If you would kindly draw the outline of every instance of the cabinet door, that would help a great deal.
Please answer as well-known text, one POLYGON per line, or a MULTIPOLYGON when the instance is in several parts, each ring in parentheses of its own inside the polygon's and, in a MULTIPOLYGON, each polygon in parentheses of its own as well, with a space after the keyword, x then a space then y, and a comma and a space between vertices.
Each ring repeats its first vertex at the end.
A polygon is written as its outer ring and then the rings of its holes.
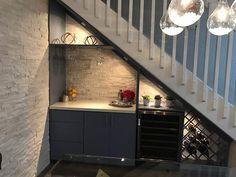
POLYGON ((83 113, 84 112, 74 111, 50 110, 50 139, 51 159, 54 160, 61 159, 66 154, 82 154, 83 152, 83 126, 84 122, 83 113))
POLYGON ((110 139, 110 156, 117 157, 135 158, 136 140, 136 114, 130 114, 116 113, 112 113, 111 116, 111 120, 110 139))
POLYGON ((88 155, 108 156, 109 154, 109 122, 109 118, 107 113, 97 112, 86 112, 85 115, 84 137, 84 153, 88 155))

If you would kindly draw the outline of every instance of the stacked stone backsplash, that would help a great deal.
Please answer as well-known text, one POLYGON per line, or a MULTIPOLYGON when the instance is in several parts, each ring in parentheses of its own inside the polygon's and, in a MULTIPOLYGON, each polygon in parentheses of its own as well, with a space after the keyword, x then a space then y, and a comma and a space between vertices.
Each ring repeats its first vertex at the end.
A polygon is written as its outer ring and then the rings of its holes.
POLYGON ((0 171, 0 177, 34 177, 46 167, 50 163, 49 156, 49 139, 47 115, 48 107, 48 49, 48 0, 21 0, 17 1, 11 0, 1 0, 0 9, 0 88, 0 151, 2 154, 2 168, 0 171))
POLYGON ((72 48, 74 47, 66 49, 66 84, 67 88, 73 86, 77 89, 78 93, 77 100, 105 100, 110 101, 116 99, 119 90, 130 89, 134 91, 136 90, 136 71, 133 69, 110 49, 100 48, 79 48, 72 48))

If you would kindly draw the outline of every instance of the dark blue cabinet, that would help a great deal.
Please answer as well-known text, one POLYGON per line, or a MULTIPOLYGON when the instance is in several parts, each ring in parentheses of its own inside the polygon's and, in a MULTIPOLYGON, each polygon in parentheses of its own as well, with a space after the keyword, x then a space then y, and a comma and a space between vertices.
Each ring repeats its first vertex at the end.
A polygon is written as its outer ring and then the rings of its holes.
POLYGON ((84 152, 85 154, 103 156, 109 156, 109 144, 108 140, 109 136, 108 119, 108 115, 107 113, 97 112, 85 112, 85 116, 84 135, 84 152))
POLYGON ((136 118, 135 114, 119 113, 107 113, 85 112, 85 122, 84 145, 84 150, 86 155, 92 155, 118 157, 135 158, 136 136, 136 118))
POLYGON ((136 136, 136 113, 117 113, 99 112, 60 110, 50 110, 50 138, 51 160, 55 160, 62 159, 65 154, 81 154, 101 156, 116 157, 135 158, 136 136))
POLYGON ((51 160, 57 160, 62 158, 66 154, 82 154, 83 152, 83 148, 84 128, 83 123, 84 125, 84 112, 74 111, 54 110, 50 110, 50 144, 51 160))
POLYGON ((112 113, 111 116, 110 142, 110 147, 111 145, 110 152, 110 156, 117 157, 135 158, 136 137, 136 118, 135 114, 134 114, 133 114, 112 113))

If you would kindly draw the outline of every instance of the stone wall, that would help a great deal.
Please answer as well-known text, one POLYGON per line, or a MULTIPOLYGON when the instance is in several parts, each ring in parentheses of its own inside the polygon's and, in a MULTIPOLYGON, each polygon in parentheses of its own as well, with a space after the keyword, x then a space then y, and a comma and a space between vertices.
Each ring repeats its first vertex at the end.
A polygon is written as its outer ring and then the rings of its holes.
MULTIPOLYGON (((72 44, 83 44, 81 45, 85 44, 85 41, 86 37, 90 36, 93 34, 87 30, 81 25, 74 20, 73 18, 68 15, 66 15, 66 26, 65 24, 66 28, 65 31, 73 34, 74 36, 75 34, 75 42, 72 44)), ((102 44, 101 41, 100 42, 97 38, 97 44, 102 44)))
POLYGON ((166 95, 166 93, 162 91, 162 90, 149 80, 145 77, 142 75, 140 75, 139 96, 139 103, 143 104, 143 101, 142 96, 147 95, 148 95, 152 98, 151 99, 150 101, 152 106, 154 103, 154 98, 156 95, 160 95, 162 97, 162 101, 163 101, 166 95))
POLYGON ((49 164, 48 122, 47 119, 48 97, 48 33, 48 0, 1 0, 0 7, 0 97, 0 151, 3 155, 2 170, 0 170, 0 177, 32 177, 36 175, 49 164))
POLYGON ((117 99, 117 94, 120 89, 127 89, 136 90, 136 71, 134 70, 111 50, 99 48, 91 49, 86 48, 86 49, 71 48, 66 50, 66 84, 67 88, 73 86, 77 89, 78 93, 78 99, 87 100, 106 100, 110 101, 116 99, 117 99))

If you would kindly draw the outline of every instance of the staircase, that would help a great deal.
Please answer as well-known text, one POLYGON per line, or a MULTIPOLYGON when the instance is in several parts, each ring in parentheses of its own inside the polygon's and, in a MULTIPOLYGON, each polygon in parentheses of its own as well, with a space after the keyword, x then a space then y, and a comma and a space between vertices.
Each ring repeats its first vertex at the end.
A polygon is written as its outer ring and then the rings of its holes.
MULTIPOLYGON (((136 29, 133 25, 133 4, 134 0, 128 0, 128 18, 126 19, 122 18, 122 0, 117 0, 117 8, 116 12, 111 9, 111 0, 106 0, 106 3, 100 0, 59 0, 76 13, 95 28, 138 63, 186 102, 196 109, 200 113, 206 117, 227 134, 235 140, 236 140, 236 110, 235 105, 230 104, 228 98, 232 91, 230 91, 231 66, 234 40, 234 35, 232 32, 227 39, 227 59, 225 72, 224 91, 223 95, 219 95, 218 90, 220 79, 219 75, 220 69, 220 60, 221 56, 220 49, 221 49, 222 37, 217 37, 215 60, 215 64, 213 74, 213 87, 209 87, 207 83, 209 75, 208 66, 212 64, 209 61, 209 57, 211 53, 211 49, 210 45, 211 35, 206 32, 206 48, 204 66, 199 67, 203 67, 204 73, 203 78, 199 79, 197 75, 198 65, 199 45, 194 45, 193 58, 193 65, 191 71, 187 67, 187 62, 189 42, 188 38, 191 31, 186 28, 183 33, 183 46, 179 47, 177 42, 178 38, 176 37, 171 38, 172 47, 171 54, 166 51, 167 39, 164 33, 159 33, 161 39, 159 47, 155 42, 155 3, 158 1, 151 0, 150 19, 150 36, 144 35, 144 30, 143 26, 144 22, 144 0, 140 0, 139 25, 136 29), (177 62, 177 54, 178 50, 183 50, 182 62, 177 62)), ((199 44, 200 29, 200 22, 198 22, 194 34, 195 43, 199 44)), ((162 12, 165 12, 167 7, 167 1, 163 1, 162 12)), ((211 5, 209 10, 212 10, 211 5)))

